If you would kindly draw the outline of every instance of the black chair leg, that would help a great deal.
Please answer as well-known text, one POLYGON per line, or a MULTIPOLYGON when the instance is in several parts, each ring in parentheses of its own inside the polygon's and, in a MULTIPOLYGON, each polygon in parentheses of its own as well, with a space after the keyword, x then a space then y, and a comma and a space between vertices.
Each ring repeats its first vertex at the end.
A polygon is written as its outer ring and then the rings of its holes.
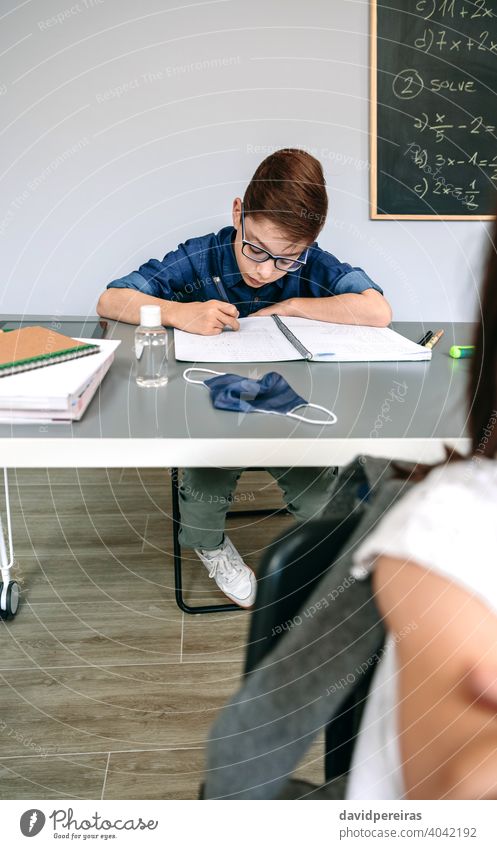
POLYGON ((179 541, 179 532, 181 524, 181 519, 179 505, 179 477, 177 468, 171 468, 172 488, 172 509, 173 531, 173 548, 176 603, 181 610, 189 614, 202 614, 219 612, 238 611, 244 610, 239 606, 232 603, 213 605, 205 605, 191 606, 186 603, 183 596, 182 581, 182 566, 181 547, 179 541))
MULTIPOLYGON (((172 492, 173 547, 175 585, 175 596, 178 607, 183 611, 190 614, 202 614, 214 612, 223 612, 243 610, 240 606, 230 603, 215 605, 209 605, 189 606, 184 599, 182 589, 182 564, 181 547, 179 541, 179 533, 181 525, 181 518, 179 506, 179 473, 177 468, 171 468, 172 492)), ((249 509, 236 511, 236 516, 245 516, 252 515, 268 516, 289 515, 289 511, 285 508, 270 510, 264 509, 249 509)))

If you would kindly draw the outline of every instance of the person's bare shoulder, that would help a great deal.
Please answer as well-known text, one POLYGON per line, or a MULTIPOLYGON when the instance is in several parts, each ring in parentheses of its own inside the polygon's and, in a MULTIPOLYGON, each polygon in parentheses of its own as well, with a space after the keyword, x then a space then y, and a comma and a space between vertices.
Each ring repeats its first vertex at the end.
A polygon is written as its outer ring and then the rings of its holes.
POLYGON ((468 756, 469 747, 479 745, 488 754, 497 749, 497 721, 489 722, 488 707, 467 687, 468 676, 482 664, 482 657, 489 669, 497 668, 497 615, 491 607, 461 584, 413 562, 387 557, 379 557, 373 579, 378 604, 390 633, 394 635, 397 666, 398 726, 403 763, 404 784, 409 798, 441 798, 457 792, 457 783, 461 781, 461 765, 468 756))

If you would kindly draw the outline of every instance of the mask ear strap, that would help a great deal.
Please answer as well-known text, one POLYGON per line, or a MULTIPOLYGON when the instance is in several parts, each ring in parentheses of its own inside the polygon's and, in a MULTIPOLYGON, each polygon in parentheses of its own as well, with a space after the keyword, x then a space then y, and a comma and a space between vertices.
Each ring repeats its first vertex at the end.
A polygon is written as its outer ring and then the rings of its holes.
POLYGON ((337 416, 333 412, 322 406, 313 403, 303 404, 298 405, 285 415, 307 423, 326 426, 336 424, 337 420, 337 416), (318 420, 306 418, 305 416, 295 414, 295 410, 307 407, 308 407, 320 410, 326 413, 332 419, 328 420, 318 420))
POLYGON ((227 373, 218 372, 210 369, 195 367, 189 367, 183 372, 183 376, 186 381, 193 384, 199 384, 203 385, 205 380, 195 380, 188 377, 187 378, 187 374, 192 371, 196 371, 203 372, 216 375, 223 375, 227 373))

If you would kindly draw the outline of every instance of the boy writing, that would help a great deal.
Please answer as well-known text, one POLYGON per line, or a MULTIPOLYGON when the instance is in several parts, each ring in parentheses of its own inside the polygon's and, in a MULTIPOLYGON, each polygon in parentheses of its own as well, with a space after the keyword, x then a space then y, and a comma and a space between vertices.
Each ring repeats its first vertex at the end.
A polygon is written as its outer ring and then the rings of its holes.
MULTIPOLYGON (((138 325, 141 304, 160 304, 163 324, 190 332, 207 335, 220 334, 226 325, 237 332, 239 317, 270 315, 296 316, 338 323, 387 326, 391 319, 391 310, 381 290, 362 270, 341 262, 314 242, 326 220, 328 201, 323 170, 317 159, 300 149, 282 149, 270 155, 259 165, 243 197, 234 199, 232 212, 233 226, 202 237, 189 239, 159 261, 154 258, 126 276, 111 282, 100 298, 96 309, 101 316, 138 325)), ((250 607, 255 599, 256 583, 254 574, 224 532, 226 512, 241 469, 185 469, 180 494, 182 526, 180 534, 181 545, 193 548, 221 590, 233 601, 243 607, 250 607), (191 494, 200 492, 207 496, 200 501, 191 494)), ((289 469, 268 469, 278 481, 290 511, 301 521, 318 515, 329 500, 334 480, 334 469, 293 468, 289 469)))

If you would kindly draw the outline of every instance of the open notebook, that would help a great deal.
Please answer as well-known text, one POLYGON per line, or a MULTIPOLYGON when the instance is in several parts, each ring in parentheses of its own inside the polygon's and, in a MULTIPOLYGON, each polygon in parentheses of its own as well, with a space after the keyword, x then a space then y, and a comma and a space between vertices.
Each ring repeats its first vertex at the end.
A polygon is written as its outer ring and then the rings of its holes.
POLYGON ((198 362, 277 362, 297 360, 310 360, 320 362, 405 361, 431 360, 431 351, 407 339, 389 328, 337 324, 298 318, 270 316, 240 319, 240 330, 236 332, 228 330, 217 336, 207 336, 174 330, 176 360, 198 362))

